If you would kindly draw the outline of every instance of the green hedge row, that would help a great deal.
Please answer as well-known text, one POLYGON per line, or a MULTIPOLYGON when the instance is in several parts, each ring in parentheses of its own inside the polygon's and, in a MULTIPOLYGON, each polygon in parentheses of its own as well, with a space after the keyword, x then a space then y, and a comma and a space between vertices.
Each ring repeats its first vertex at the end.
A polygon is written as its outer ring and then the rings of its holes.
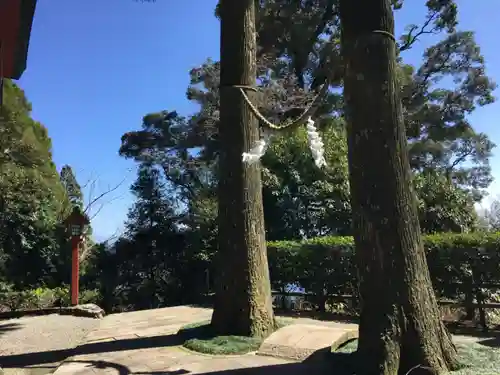
MULTIPOLYGON (((337 295, 356 295, 356 268, 354 256, 354 245, 352 237, 321 237, 300 242, 286 241, 268 243, 268 253, 272 287, 278 291, 285 291, 288 284, 297 284, 316 296, 337 295)), ((438 298, 453 300, 462 300, 472 295, 474 299, 479 289, 486 294, 486 289, 500 289, 500 233, 475 233, 471 234, 448 234, 430 235, 423 237, 431 276, 438 298)))

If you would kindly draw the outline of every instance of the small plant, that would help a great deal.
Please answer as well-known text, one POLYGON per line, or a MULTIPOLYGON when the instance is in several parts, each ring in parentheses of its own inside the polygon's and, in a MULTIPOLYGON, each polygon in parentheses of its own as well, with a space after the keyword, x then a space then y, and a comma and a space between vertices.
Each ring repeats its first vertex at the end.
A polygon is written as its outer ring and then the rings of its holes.
POLYGON ((97 303, 101 298, 101 296, 98 290, 94 289, 86 289, 81 292, 80 297, 80 304, 86 304, 90 303, 97 304, 97 303))
POLYGON ((65 286, 61 287, 58 287, 53 289, 54 295, 55 296, 54 305, 56 307, 62 307, 69 306, 71 303, 70 292, 69 287, 65 286))
POLYGON ((10 311, 16 311, 20 310, 33 308, 34 305, 36 305, 36 298, 34 294, 30 293, 30 291, 21 291, 23 292, 9 291, 11 292, 2 293, 0 296, 0 304, 6 307, 10 311))
POLYGON ((32 308, 41 309, 51 307, 54 305, 55 299, 54 291, 50 289, 46 288, 41 288, 41 287, 27 292, 30 294, 30 300, 33 304, 32 308))

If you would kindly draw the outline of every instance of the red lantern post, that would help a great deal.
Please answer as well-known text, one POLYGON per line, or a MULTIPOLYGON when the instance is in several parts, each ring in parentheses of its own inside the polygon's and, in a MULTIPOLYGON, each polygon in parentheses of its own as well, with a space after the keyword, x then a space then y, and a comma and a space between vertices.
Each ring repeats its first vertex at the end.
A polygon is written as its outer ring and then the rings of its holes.
POLYGON ((81 242, 82 244, 84 230, 85 226, 89 224, 89 220, 86 215, 82 213, 79 207, 75 206, 72 212, 66 220, 66 223, 69 228, 71 237, 72 257, 71 284, 71 301, 72 305, 78 305, 79 293, 79 249, 81 242))

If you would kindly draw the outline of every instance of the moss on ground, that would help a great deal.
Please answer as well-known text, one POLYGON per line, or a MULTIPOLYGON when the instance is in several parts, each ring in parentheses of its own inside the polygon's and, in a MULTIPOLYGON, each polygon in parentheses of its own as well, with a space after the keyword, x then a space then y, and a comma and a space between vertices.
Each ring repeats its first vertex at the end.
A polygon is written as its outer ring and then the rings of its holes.
POLYGON ((498 347, 500 342, 497 339, 496 346, 487 346, 477 343, 458 343, 456 344, 459 354, 461 363, 466 366, 462 369, 451 374, 455 375, 496 375, 500 374, 500 347, 498 347))
MULTIPOLYGON (((264 339, 260 338, 241 336, 218 336, 213 333, 209 320, 186 325, 179 330, 178 334, 184 341, 183 346, 187 349, 202 353, 214 355, 228 355, 245 354, 251 352, 257 351, 264 339)), ((277 318, 276 321, 278 329, 290 324, 290 320, 282 319, 277 318)))
MULTIPOLYGON (((500 342, 497 338, 495 343, 495 339, 490 339, 491 346, 483 345, 479 343, 473 342, 468 343, 464 342, 458 342, 456 345, 459 355, 460 362, 465 366, 461 369, 450 373, 450 375, 500 375, 500 342)), ((336 352, 345 353, 352 353, 356 351, 357 347, 357 340, 354 340, 339 348, 336 352)))

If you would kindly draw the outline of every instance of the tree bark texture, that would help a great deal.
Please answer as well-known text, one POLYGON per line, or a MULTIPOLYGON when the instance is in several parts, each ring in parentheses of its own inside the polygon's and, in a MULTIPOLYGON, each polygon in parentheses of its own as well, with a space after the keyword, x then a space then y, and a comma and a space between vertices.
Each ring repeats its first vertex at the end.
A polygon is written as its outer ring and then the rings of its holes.
MULTIPOLYGON (((263 214, 261 174, 259 165, 247 165, 242 162, 242 153, 250 150, 259 138, 258 122, 251 112, 238 89, 229 87, 233 85, 243 85, 256 86, 256 41, 254 0, 221 0, 220 5, 221 27, 221 77, 220 118, 219 139, 221 152, 219 162, 219 227, 218 231, 219 241, 217 286, 212 319, 212 326, 221 334, 265 337, 273 331, 275 324, 273 313, 263 214)), ((252 91, 247 92, 252 101, 252 91)))
POLYGON ((431 282, 422 242, 407 152, 407 145, 398 84, 396 78, 396 44, 391 37, 394 33, 394 17, 389 0, 340 0, 340 13, 342 28, 342 46, 346 70, 344 90, 348 128, 348 153, 351 195, 354 218, 361 310, 358 353, 365 368, 363 374, 380 375, 411 374, 436 374, 458 367, 456 350, 440 318, 439 310, 431 282))

